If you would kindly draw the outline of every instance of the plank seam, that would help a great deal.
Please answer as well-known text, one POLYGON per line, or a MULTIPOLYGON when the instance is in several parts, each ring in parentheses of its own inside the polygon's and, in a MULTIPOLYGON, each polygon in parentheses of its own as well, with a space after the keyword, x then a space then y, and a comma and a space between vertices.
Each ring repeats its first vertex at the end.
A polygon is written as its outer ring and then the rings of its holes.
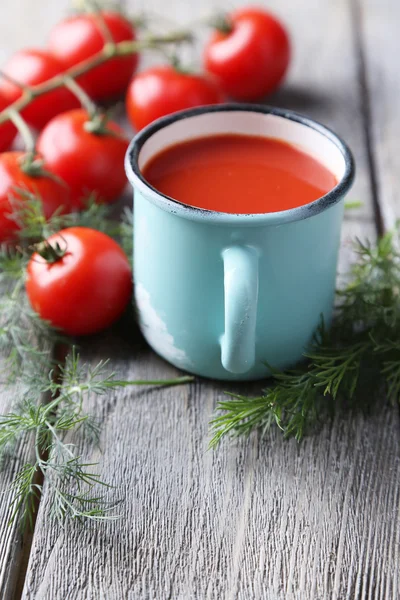
POLYGON ((375 219, 376 226, 379 236, 385 232, 385 226, 379 197, 379 193, 377 169, 377 162, 374 149, 372 127, 372 119, 371 100, 367 74, 367 67, 364 46, 362 20, 362 11, 361 0, 350 0, 350 14, 353 32, 355 54, 357 62, 357 70, 360 95, 361 115, 366 151, 366 155, 375 219))

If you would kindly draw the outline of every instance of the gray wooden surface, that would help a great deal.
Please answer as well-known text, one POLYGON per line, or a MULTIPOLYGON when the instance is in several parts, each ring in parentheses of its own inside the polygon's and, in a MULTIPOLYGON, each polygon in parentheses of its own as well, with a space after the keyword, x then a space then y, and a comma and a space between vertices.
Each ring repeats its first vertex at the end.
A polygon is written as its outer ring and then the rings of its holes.
MULTIPOLYGON (((161 390, 125 389, 101 399, 89 398, 85 407, 103 420, 102 455, 80 439, 81 451, 92 461, 101 460, 101 475, 116 486, 110 493, 110 500, 121 499, 120 521, 86 526, 68 522, 62 529, 49 519, 47 489, 41 499, 22 598, 44 600, 196 599, 339 600, 394 600, 400 597, 399 546, 399 417, 397 409, 383 408, 371 416, 336 417, 317 435, 301 443, 283 441, 277 431, 261 442, 256 434, 247 441, 226 442, 215 452, 207 452, 209 417, 227 385, 200 381, 190 386, 161 390)), ((364 201, 363 209, 347 213, 344 226, 340 268, 344 272, 351 258, 351 237, 374 237, 377 223, 391 226, 400 212, 395 188, 399 185, 399 163, 400 111, 398 107, 400 84, 395 58, 400 51, 398 28, 400 10, 393 0, 307 0, 290 4, 268 0, 267 4, 289 24, 294 40, 294 60, 287 84, 270 102, 304 112, 331 126, 349 142, 357 158, 358 174, 352 197, 364 201)), ((85 344, 82 352, 89 363, 112 355, 112 367, 125 378, 173 376, 177 371, 153 355, 136 333, 117 332, 96 337, 85 344)), ((21 0, 6 7, 7 17, 0 25, 4 56, 18 46, 42 43, 50 26, 60 16, 66 1, 33 3, 21 0), (32 18, 29 26, 20 24, 21 9, 32 18)), ((21 553, 17 531, 10 532, 3 523, 8 501, 0 503, 0 589, 7 600, 13 596, 4 584, 25 577, 21 565, 29 552, 21 553)), ((230 8, 240 2, 169 0, 167 9, 160 0, 135 1, 134 8, 158 11, 182 22, 195 20, 216 8, 230 8)), ((0 396, 0 412, 7 410, 9 398, 0 396)), ((15 465, 11 463, 0 484, 10 478, 15 465)), ((258 390, 256 384, 240 386, 243 392, 258 390)))

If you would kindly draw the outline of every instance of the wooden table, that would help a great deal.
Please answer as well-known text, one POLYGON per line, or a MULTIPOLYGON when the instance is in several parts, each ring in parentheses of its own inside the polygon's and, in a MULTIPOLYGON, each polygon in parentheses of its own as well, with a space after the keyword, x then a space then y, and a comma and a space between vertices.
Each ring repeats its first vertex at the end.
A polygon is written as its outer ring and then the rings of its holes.
MULTIPOLYGON (((189 386, 167 389, 123 389, 100 399, 88 398, 85 407, 103 421, 102 454, 80 441, 82 452, 91 461, 101 461, 101 475, 115 485, 114 499, 123 498, 119 510, 122 518, 115 522, 84 526, 68 521, 63 529, 49 518, 49 495, 45 486, 33 536, 21 537, 17 528, 7 527, 10 495, 0 495, 0 593, 4 599, 19 598, 43 600, 188 600, 192 599, 343 600, 397 600, 400 596, 399 450, 400 426, 398 409, 383 405, 373 415, 337 416, 318 433, 299 445, 294 441, 283 441, 276 431, 262 441, 256 434, 247 441, 225 442, 216 452, 207 451, 209 419, 226 386, 200 380, 189 386)), ((349 240, 355 236, 373 238, 379 230, 392 227, 400 212, 396 187, 400 185, 400 78, 397 58, 400 54, 400 5, 394 0, 307 0, 283 3, 278 0, 262 0, 288 23, 293 37, 293 65, 286 85, 269 103, 301 111, 331 126, 349 142, 357 161, 357 179, 351 197, 363 201, 363 208, 345 214, 340 270, 345 271, 353 252, 349 240)), ((64 14, 68 0, 16 0, 4 3, 0 25, 0 60, 19 47, 43 44, 51 25, 64 14)), ((177 371, 155 356, 135 333, 123 336, 115 332, 99 336, 82 346, 84 358, 91 363, 111 355, 113 368, 124 378, 170 377, 177 371)), ((239 5, 241 1, 207 0, 142 0, 131 3, 135 10, 157 11, 184 24, 214 10, 239 5)), ((32 449, 28 446, 18 448, 18 455, 0 476, 0 489, 4 489, 32 449)), ((8 412, 16 390, 0 391, 0 413, 8 412)))

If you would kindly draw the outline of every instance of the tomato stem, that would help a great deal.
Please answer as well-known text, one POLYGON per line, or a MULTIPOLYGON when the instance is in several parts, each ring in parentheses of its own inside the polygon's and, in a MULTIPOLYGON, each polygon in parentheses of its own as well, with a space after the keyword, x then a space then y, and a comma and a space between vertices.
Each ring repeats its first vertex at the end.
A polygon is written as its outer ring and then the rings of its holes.
POLYGON ((98 26, 106 44, 115 45, 114 39, 105 19, 104 18, 100 7, 95 0, 85 0, 85 5, 86 3, 95 17, 98 26))
POLYGON ((99 112, 95 112, 93 115, 89 115, 89 119, 85 122, 83 126, 86 131, 95 135, 106 135, 114 137, 120 137, 116 132, 108 128, 107 125, 109 118, 107 114, 99 112))
POLYGON ((27 153, 34 154, 35 150, 35 143, 33 135, 27 123, 20 113, 16 110, 12 108, 8 109, 10 119, 13 123, 22 137, 27 153))
POLYGON ((41 177, 45 175, 43 168, 43 160, 37 158, 34 151, 29 151, 21 157, 21 159, 19 162, 20 169, 25 173, 31 177, 41 177))
POLYGON ((179 58, 176 54, 174 54, 169 58, 171 66, 177 73, 184 75, 190 75, 196 72, 193 69, 183 66, 179 58))
POLYGON ((233 27, 226 14, 220 14, 215 16, 208 20, 208 24, 215 29, 223 34, 229 35, 233 31, 233 27))
POLYGON ((5 79, 20 89, 24 92, 29 93, 30 87, 25 84, 17 80, 8 74, 1 70, 0 71, 0 77, 5 79))
POLYGON ((62 259, 65 255, 67 251, 67 247, 63 248, 60 246, 59 242, 55 242, 53 246, 49 241, 45 240, 36 245, 36 252, 49 264, 53 264, 57 262, 62 259))
POLYGON ((188 31, 174 31, 164 36, 152 35, 142 40, 130 41, 124 41, 117 43, 106 43, 101 51, 91 57, 72 67, 63 73, 55 76, 48 80, 38 85, 25 87, 23 95, 0 113, 0 125, 5 122, 11 120, 10 111, 20 112, 30 104, 32 100, 49 92, 66 85, 66 78, 74 79, 115 57, 120 57, 130 55, 146 49, 157 49, 159 45, 175 43, 190 42, 193 38, 192 34, 188 31))
POLYGON ((92 118, 96 114, 97 108, 96 104, 93 102, 89 96, 84 90, 73 78, 68 75, 64 75, 65 86, 74 94, 81 104, 83 108, 87 111, 90 118, 92 118))
POLYGON ((137 15, 133 18, 128 19, 136 29, 147 29, 148 23, 148 17, 144 14, 140 14, 142 15, 137 15))
POLYGON ((14 124, 22 138, 25 146, 26 152, 20 161, 20 167, 23 172, 33 177, 48 177, 59 182, 65 183, 56 175, 48 171, 43 167, 44 161, 36 156, 35 141, 32 133, 27 123, 20 113, 12 108, 8 109, 10 119, 14 124))

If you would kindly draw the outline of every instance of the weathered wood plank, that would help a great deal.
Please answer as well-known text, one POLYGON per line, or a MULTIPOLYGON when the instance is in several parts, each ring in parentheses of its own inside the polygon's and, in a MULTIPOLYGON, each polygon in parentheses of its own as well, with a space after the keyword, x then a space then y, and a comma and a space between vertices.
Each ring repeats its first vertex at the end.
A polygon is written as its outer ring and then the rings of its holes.
POLYGON ((400 111, 398 105, 400 94, 400 83, 397 60, 400 52, 400 41, 398 33, 398 25, 400 18, 400 5, 389 0, 367 0, 363 2, 355 0, 355 6, 358 16, 359 34, 363 43, 363 56, 368 86, 369 112, 371 136, 372 155, 376 171, 377 192, 382 214, 383 225, 390 230, 400 216, 400 207, 399 188, 400 158, 398 150, 398 143, 400 132, 400 111))
MULTIPOLYGON (((11 483, 23 464, 29 461, 32 455, 32 445, 27 442, 18 445, 14 456, 7 460, 4 470, 0 471, 0 598, 7 600, 13 597, 14 591, 24 564, 31 540, 29 535, 22 536, 17 521, 13 526, 9 526, 8 522, 12 514, 11 505, 13 494, 9 489, 11 483)), ((61 0, 57 3, 42 3, 38 6, 33 3, 20 0, 12 3, 6 3, 2 8, 2 16, 0 24, 0 64, 4 62, 11 53, 22 47, 43 45, 49 30, 66 8, 68 4, 67 0, 61 0)), ((20 389, 17 385, 6 389, 2 386, 0 390, 0 414, 5 414, 13 408, 20 389)), ((0 370, 4 367, 0 358, 0 370)))
MULTIPOLYGON (((49 496, 42 499, 23 598, 58 599, 114 599, 264 598, 268 600, 397 599, 400 585, 397 567, 399 529, 396 524, 399 502, 399 421, 397 412, 385 409, 367 418, 358 414, 346 420, 338 417, 299 447, 294 441, 284 442, 276 431, 262 443, 255 435, 247 442, 224 443, 216 453, 207 452, 207 425, 217 399, 222 397, 225 385, 202 381, 188 387, 159 390, 123 390, 104 399, 88 399, 86 409, 102 418, 103 426, 101 442, 103 456, 81 441, 82 452, 92 460, 102 460, 102 476, 111 480, 117 488, 109 494, 113 499, 124 498, 119 510, 122 518, 115 523, 85 526, 69 523, 62 529, 49 521, 49 496)), ((294 64, 289 83, 272 101, 314 115, 343 134, 354 149, 360 172, 353 195, 365 201, 364 210, 347 217, 343 237, 373 234, 372 207, 362 117, 362 99, 357 88, 357 68, 349 3, 311 0, 285 8, 278 1, 268 2, 291 26, 294 36, 294 64)), ((94 363, 104 356, 113 356, 112 365, 123 378, 169 376, 176 372, 144 347, 136 331, 131 343, 106 334, 86 342, 84 356, 94 363)), ((168 4, 168 16, 193 20, 212 5, 176 0, 168 4)), ((346 245, 342 254, 342 268, 347 265, 351 252, 346 245)), ((146 9, 154 10, 161 6, 160 0, 147 0, 146 9)), ((242 392, 254 390, 245 384, 242 392)))
MULTIPOLYGON (((400 18, 400 8, 398 4, 389 0, 378 2, 374 0, 353 0, 353 7, 357 25, 357 33, 359 40, 361 67, 364 71, 365 91, 367 98, 367 110, 366 114, 370 148, 370 158, 376 197, 379 208, 382 229, 388 231, 393 229, 400 216, 400 201, 398 197, 400 160, 398 153, 398 138, 400 134, 400 113, 397 100, 400 90, 397 60, 400 50, 400 43, 397 26, 400 18)), ((400 516, 400 501, 397 495, 393 510, 393 519, 387 524, 385 552, 382 563, 393 570, 398 569, 398 560, 400 545, 399 520, 400 516)), ((387 587, 387 580, 377 568, 374 574, 377 592, 383 598, 399 597, 400 584, 398 576, 393 579, 394 584, 392 589, 387 587)), ((375 545, 374 553, 378 552, 375 545)), ((397 455, 396 465, 399 459, 397 455)))

